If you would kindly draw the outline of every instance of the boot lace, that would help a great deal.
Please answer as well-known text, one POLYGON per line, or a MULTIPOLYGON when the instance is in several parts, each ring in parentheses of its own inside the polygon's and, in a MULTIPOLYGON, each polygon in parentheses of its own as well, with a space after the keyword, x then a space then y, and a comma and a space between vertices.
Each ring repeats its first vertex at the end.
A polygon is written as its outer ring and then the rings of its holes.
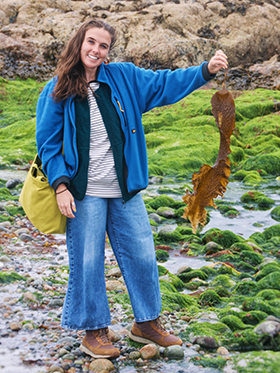
POLYGON ((161 331, 166 332, 166 331, 162 324, 161 323, 161 322, 158 317, 157 319, 153 320, 154 325, 161 331))
POLYGON ((105 343, 110 343, 110 341, 108 335, 108 328, 101 328, 103 329, 99 329, 98 334, 98 335, 104 344, 105 343))

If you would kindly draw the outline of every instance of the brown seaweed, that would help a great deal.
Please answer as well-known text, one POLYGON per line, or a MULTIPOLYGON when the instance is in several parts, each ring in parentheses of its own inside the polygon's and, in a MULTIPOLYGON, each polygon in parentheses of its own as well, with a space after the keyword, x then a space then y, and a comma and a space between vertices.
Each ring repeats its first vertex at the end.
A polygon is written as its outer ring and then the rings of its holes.
POLYGON ((224 192, 225 193, 231 171, 230 168, 230 162, 228 156, 230 152, 230 136, 232 135, 235 125, 235 106, 233 98, 230 92, 225 88, 223 83, 223 88, 214 94, 211 100, 212 110, 217 125, 220 133, 220 144, 218 156, 213 167, 204 164, 200 169, 198 173, 194 173, 192 177, 193 189, 193 194, 186 190, 186 195, 182 197, 186 205, 183 217, 185 219, 189 218, 192 226, 194 234, 199 224, 204 225, 207 217, 206 206, 212 206, 216 208, 213 199, 219 196, 223 197, 224 192))

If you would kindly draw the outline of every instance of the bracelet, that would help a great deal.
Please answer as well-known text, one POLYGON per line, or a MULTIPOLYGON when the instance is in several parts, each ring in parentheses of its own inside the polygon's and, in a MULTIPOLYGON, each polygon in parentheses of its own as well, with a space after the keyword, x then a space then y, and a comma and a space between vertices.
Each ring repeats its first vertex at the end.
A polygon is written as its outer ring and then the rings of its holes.
POLYGON ((56 195, 60 194, 66 191, 67 190, 68 190, 66 187, 65 189, 61 191, 56 193, 56 195))

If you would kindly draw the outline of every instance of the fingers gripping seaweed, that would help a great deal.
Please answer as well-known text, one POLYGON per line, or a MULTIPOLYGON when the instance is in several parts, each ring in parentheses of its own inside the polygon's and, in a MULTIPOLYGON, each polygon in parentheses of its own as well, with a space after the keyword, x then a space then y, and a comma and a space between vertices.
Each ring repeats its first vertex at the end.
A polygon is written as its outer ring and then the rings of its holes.
POLYGON ((185 207, 185 211, 183 216, 186 220, 188 217, 192 225, 193 231, 195 233, 199 223, 204 225, 206 221, 206 217, 207 213, 205 209, 206 206, 212 206, 216 208, 213 199, 220 195, 222 198, 226 189, 231 171, 230 170, 230 162, 228 156, 230 152, 230 136, 232 135, 235 125, 235 106, 233 98, 230 92, 226 90, 223 83, 223 88, 214 94, 211 100, 212 110, 217 125, 220 133, 220 144, 218 156, 213 167, 204 164, 200 169, 198 173, 194 173, 192 177, 193 189, 193 194, 186 190, 186 195, 182 197, 187 206, 185 207))

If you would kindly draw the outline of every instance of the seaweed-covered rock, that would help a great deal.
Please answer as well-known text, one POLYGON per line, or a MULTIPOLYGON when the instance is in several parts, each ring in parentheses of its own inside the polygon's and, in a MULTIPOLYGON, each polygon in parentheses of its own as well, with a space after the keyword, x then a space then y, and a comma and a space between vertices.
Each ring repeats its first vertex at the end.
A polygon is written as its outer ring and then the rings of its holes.
POLYGON ((160 277, 160 278, 161 281, 165 281, 174 286, 176 290, 180 291, 184 289, 185 287, 185 285, 178 276, 169 272, 164 275, 160 277))
POLYGON ((207 255, 211 255, 212 254, 223 250, 223 247, 215 242, 210 241, 205 244, 202 250, 202 253, 207 255))
POLYGON ((22 276, 15 272, 0 272, 0 283, 9 283, 17 281, 21 281, 21 280, 25 281, 26 279, 26 278, 22 276))
POLYGON ((263 260, 263 256, 261 254, 250 251, 245 250, 240 253, 240 258, 241 260, 250 264, 253 266, 259 265, 262 261, 263 260))
POLYGON ((280 206, 278 206, 274 208, 270 213, 271 216, 274 220, 279 221, 280 221, 280 206))
POLYGON ((209 289, 200 295, 199 299, 199 303, 203 306, 213 306, 218 304, 222 301, 220 296, 213 290, 211 289, 209 289))
POLYGON ((249 325, 247 325, 242 322, 239 317, 233 315, 229 315, 224 317, 220 320, 220 321, 226 325, 233 331, 239 330, 243 330, 252 327, 249 325))
POLYGON ((154 253, 156 253, 156 257, 157 261, 162 262, 164 262, 168 260, 169 258, 169 254, 168 252, 164 250, 159 249, 154 253))
POLYGON ((172 198, 164 194, 160 196, 151 201, 147 201, 146 205, 150 206, 152 209, 156 210, 160 208, 161 207, 168 207, 176 209, 178 209, 185 206, 184 202, 176 201, 172 198))
POLYGON ((210 283, 210 285, 214 287, 217 286, 222 286, 226 288, 231 288, 236 285, 236 282, 231 279, 228 275, 219 275, 213 279, 210 283))
POLYGON ((256 281, 258 281, 263 278, 269 274, 273 272, 280 272, 280 265, 278 263, 274 262, 272 263, 268 263, 257 273, 255 277, 256 281))
POLYGON ((254 332, 257 334, 268 334, 271 336, 273 336, 278 335, 278 334, 280 330, 280 321, 268 320, 264 320, 266 321, 263 321, 258 325, 255 327, 254 332))
POLYGON ((232 232, 228 230, 223 231, 217 228, 212 228, 206 232, 203 237, 203 243, 214 242, 215 242, 220 245, 224 248, 230 248, 234 243, 238 242, 242 242, 245 240, 241 237, 236 235, 232 232))
MULTIPOLYGON (((243 272, 242 274, 241 272, 240 278, 241 280, 241 277, 244 278, 244 271, 246 273, 255 273, 255 267, 250 264, 243 261, 241 261, 241 262, 237 264, 236 268, 238 271, 243 272)), ((248 277, 247 274, 246 277, 248 277)))
POLYGON ((170 207, 166 207, 162 206, 163 207, 159 207, 156 211, 157 214, 163 217, 168 219, 172 219, 176 218, 176 214, 174 209, 170 207))
POLYGON ((243 281, 239 282, 233 290, 233 294, 247 295, 251 296, 250 295, 254 296, 259 290, 257 283, 249 280, 250 281, 243 281))
POLYGON ((208 286, 208 283, 207 282, 202 280, 198 278, 193 278, 191 281, 186 284, 185 285, 186 288, 193 291, 198 289, 201 286, 208 286))
POLYGON ((264 300, 274 300, 272 299, 280 298, 280 292, 279 290, 271 289, 266 289, 261 291, 256 295, 256 299, 257 298, 264 300))
POLYGON ((276 271, 269 274, 258 281, 258 285, 260 289, 273 289, 280 290, 280 272, 276 271))
POLYGON ((257 295, 253 298, 248 299, 242 304, 242 308, 245 312, 246 311, 258 310, 266 313, 270 315, 275 315, 273 316, 279 317, 280 313, 279 309, 269 305, 269 303, 258 298, 258 295, 257 295))
POLYGON ((195 343, 199 345, 204 349, 211 350, 216 349, 220 346, 219 345, 217 341, 214 337, 205 336, 201 336, 196 338, 195 343))
POLYGON ((262 321, 267 318, 268 315, 264 312, 260 311, 256 311, 252 310, 252 311, 245 313, 244 316, 241 317, 241 319, 244 324, 255 325, 259 324, 262 321))
POLYGON ((198 278, 205 281, 208 277, 206 273, 200 270, 193 270, 186 273, 182 273, 177 276, 185 283, 187 283, 192 280, 190 279, 197 278, 198 278))
POLYGON ((256 191, 249 191, 242 195, 241 200, 242 203, 250 203, 256 205, 259 209, 264 210, 271 208, 275 203, 275 201, 270 198, 266 197, 263 193, 256 191))
POLYGON ((215 291, 221 298, 225 297, 229 297, 231 296, 231 292, 226 289, 225 287, 221 286, 217 286, 216 288, 215 286, 215 291))

